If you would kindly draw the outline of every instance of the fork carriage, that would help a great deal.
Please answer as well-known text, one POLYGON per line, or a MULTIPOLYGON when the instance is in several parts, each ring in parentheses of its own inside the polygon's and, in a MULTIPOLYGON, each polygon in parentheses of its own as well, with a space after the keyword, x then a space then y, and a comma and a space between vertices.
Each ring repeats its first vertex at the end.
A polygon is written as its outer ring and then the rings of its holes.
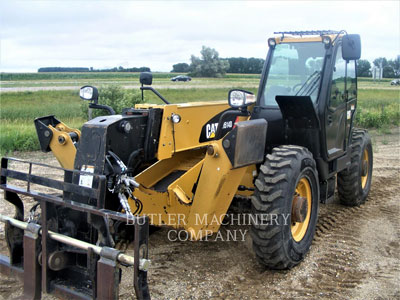
POLYGON ((0 255, 0 270, 3 275, 15 275, 23 281, 24 289, 24 299, 40 299, 42 292, 53 294, 62 298, 87 299, 118 299, 118 294, 122 271, 121 266, 134 268, 133 285, 138 299, 150 299, 147 283, 147 271, 149 266, 148 253, 148 233, 149 223, 147 217, 127 216, 126 214, 105 209, 104 202, 106 183, 105 176, 74 170, 70 170, 9 158, 2 158, 0 188, 4 190, 4 199, 14 205, 16 212, 14 218, 0 215, 0 221, 5 222, 6 240, 10 257, 0 255), (134 232, 134 257, 125 254, 114 248, 109 229, 114 222, 123 222, 131 225, 134 232), (32 169, 37 166, 51 170, 63 171, 65 178, 78 178, 82 176, 92 176, 94 188, 84 187, 70 180, 61 181, 35 175, 32 169), (38 218, 29 218, 28 222, 24 222, 24 204, 19 195, 32 197, 37 203, 33 209, 40 205, 41 212, 38 218), (54 189, 61 192, 57 194, 41 193, 33 189, 33 185, 54 189), (28 165, 29 172, 24 172, 10 168, 10 162, 28 165), (10 178, 27 184, 24 188, 9 184, 10 178), (90 199, 89 204, 76 201, 80 196, 90 199), (70 237, 74 231, 79 239, 70 237), (69 216, 69 220, 63 220, 63 214, 69 216), (75 224, 70 224, 71 216, 73 217, 75 224), (81 218, 82 224, 78 223, 81 218))

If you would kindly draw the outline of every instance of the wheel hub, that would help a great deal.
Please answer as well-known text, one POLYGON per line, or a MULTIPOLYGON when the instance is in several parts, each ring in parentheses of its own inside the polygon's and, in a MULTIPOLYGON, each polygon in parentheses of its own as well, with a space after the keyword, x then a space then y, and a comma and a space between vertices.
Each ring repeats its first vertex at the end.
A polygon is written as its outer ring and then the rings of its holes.
POLYGON ((361 164, 361 186, 363 190, 366 187, 369 175, 369 154, 367 148, 366 148, 363 153, 361 164))
POLYGON ((362 176, 366 176, 368 171, 368 161, 364 160, 362 164, 362 176))
POLYGON ((295 196, 293 200, 291 217, 293 222, 303 223, 306 218, 308 209, 307 197, 295 196))
POLYGON ((312 194, 311 187, 310 183, 306 177, 302 177, 299 181, 296 187, 292 202, 291 217, 291 231, 293 239, 297 242, 299 242, 303 239, 306 234, 308 226, 310 221, 312 204, 312 194))

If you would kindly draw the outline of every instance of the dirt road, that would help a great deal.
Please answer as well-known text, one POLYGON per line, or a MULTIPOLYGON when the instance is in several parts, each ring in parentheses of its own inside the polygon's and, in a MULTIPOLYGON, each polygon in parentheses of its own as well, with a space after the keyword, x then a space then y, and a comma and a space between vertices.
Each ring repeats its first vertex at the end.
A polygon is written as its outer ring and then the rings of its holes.
MULTIPOLYGON (((153 299, 289 299, 297 298, 326 299, 400 299, 400 205, 399 201, 400 189, 400 154, 399 129, 390 135, 374 137, 374 168, 372 188, 366 204, 352 208, 344 207, 336 203, 321 206, 316 236, 309 253, 300 265, 288 271, 275 271, 267 270, 258 264, 251 249, 251 237, 247 234, 244 241, 172 242, 168 240, 168 229, 161 229, 150 236, 150 257, 152 264, 149 273, 149 286, 153 299)), ((22 294, 21 285, 12 279, 2 278, 0 282, 0 298, 6 299, 22 294)), ((134 298, 133 290, 130 286, 131 274, 125 271, 120 289, 121 300, 134 298)), ((247 226, 236 226, 222 226, 221 232, 223 236, 229 230, 237 229, 248 230, 247 226)), ((4 231, 0 230, 1 248, 5 250, 4 231)), ((10 209, 1 205, 0 211, 10 213, 10 209)), ((35 154, 36 158, 43 161, 42 157, 35 154)))
MULTIPOLYGON (((56 81, 42 80, 36 81, 32 80, 26 81, 0 81, 0 93, 17 92, 25 92, 73 90, 77 91, 84 85, 91 84, 98 87, 104 85, 119 85, 126 89, 139 89, 141 84, 126 80, 101 80, 89 79, 86 81, 82 79, 78 81, 68 81, 64 80, 56 81)), ((250 89, 259 87, 259 81, 257 78, 244 80, 238 79, 223 79, 202 78, 189 82, 171 82, 168 80, 156 80, 152 87, 159 90, 164 89, 199 89, 222 88, 227 89, 240 87, 250 89)), ((360 81, 358 87, 359 90, 369 90, 373 89, 388 90, 400 90, 399 86, 392 86, 387 82, 370 82, 360 81)))

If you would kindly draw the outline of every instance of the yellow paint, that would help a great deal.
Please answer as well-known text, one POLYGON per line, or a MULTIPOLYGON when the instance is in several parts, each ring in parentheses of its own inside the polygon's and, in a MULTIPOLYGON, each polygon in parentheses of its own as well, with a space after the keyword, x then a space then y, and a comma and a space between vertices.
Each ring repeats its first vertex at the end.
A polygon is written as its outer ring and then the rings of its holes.
MULTIPOLYGON (((322 42, 322 37, 320 36, 309 36, 303 37, 299 36, 285 35, 285 36, 282 41, 282 37, 276 37, 274 38, 277 44, 284 43, 295 43, 300 42, 298 43, 317 42, 322 42)), ((330 35, 323 35, 325 36, 329 36, 332 42, 333 41, 334 41, 337 35, 336 34, 332 34, 330 35)), ((339 35, 339 36, 343 36, 343 34, 339 35)))
POLYGON ((196 192, 185 229, 190 233, 193 239, 197 240, 213 232, 217 232, 236 192, 240 182, 247 169, 246 167, 233 169, 229 159, 223 150, 222 144, 222 140, 218 140, 213 143, 214 149, 218 149, 214 155, 206 155, 200 179, 199 180, 196 192))
POLYGON ((199 102, 165 105, 140 104, 135 106, 135 108, 145 109, 150 107, 163 109, 163 116, 160 134, 159 145, 157 154, 157 158, 160 160, 170 158, 174 153, 208 145, 210 141, 200 143, 199 139, 203 126, 213 117, 219 113, 229 108, 227 101, 211 101, 209 102, 199 102), (176 124, 172 123, 171 118, 172 114, 177 114, 181 116, 181 122, 176 124))
MULTIPOLYGON (((212 140, 213 136, 210 132, 210 139, 205 142, 198 142, 204 125, 216 115, 230 108, 226 101, 214 101, 183 104, 161 105, 142 104, 135 107, 139 109, 159 108, 163 109, 163 114, 157 155, 158 161, 150 166, 134 178, 141 186, 133 191, 133 196, 144 205, 140 214, 149 216, 151 224, 161 226, 166 225, 174 228, 185 229, 191 234, 193 239, 199 239, 213 232, 217 232, 234 196, 237 192, 238 186, 243 185, 249 188, 253 188, 253 173, 256 169, 255 165, 234 169, 222 146, 222 139, 216 141, 212 140), (171 119, 172 114, 178 114, 182 117, 180 123, 174 124, 171 119), (207 154, 206 150, 209 145, 213 145, 214 151, 212 155, 207 154)), ((76 151, 68 132, 75 131, 80 137, 80 133, 62 124, 56 128, 49 126, 53 133, 50 147, 62 166, 66 168, 73 168, 76 151), (61 144, 57 141, 60 134, 65 138, 65 142, 61 144)), ((128 198, 132 211, 136 211, 136 204, 134 199, 128 198)), ((253 191, 242 191, 238 193, 243 196, 250 196, 253 191)), ((248 117, 241 117, 240 121, 248 119, 248 117)))
POLYGON ((310 220, 311 213, 312 207, 312 198, 311 187, 309 181, 304 177, 299 180, 299 181, 296 187, 295 194, 294 196, 298 196, 303 197, 307 199, 307 214, 305 220, 302 222, 293 222, 292 220, 291 231, 293 239, 297 242, 300 242, 304 237, 307 231, 310 220))
POLYGON ((50 124, 48 127, 53 133, 49 146, 53 154, 57 159, 61 166, 66 169, 74 169, 74 162, 76 154, 76 148, 71 138, 68 133, 73 132, 78 135, 78 141, 80 138, 81 134, 79 130, 71 128, 61 122, 54 127, 50 124), (59 142, 59 137, 64 137, 64 142, 59 142))
POLYGON ((366 176, 361 176, 361 182, 362 188, 363 190, 366 186, 368 180, 369 172, 369 159, 368 152, 367 148, 366 148, 363 153, 363 156, 361 164, 362 167, 365 163, 367 167, 367 169, 365 175, 366 176))
MULTIPOLYGON (((178 184, 171 190, 175 193, 174 194, 178 199, 178 200, 184 204, 189 204, 193 201, 192 200, 178 184)), ((171 195, 173 196, 172 193, 171 195)))
MULTIPOLYGON (((230 205, 234 195, 245 174, 253 168, 247 167, 233 169, 229 159, 223 150, 222 140, 212 142, 215 151, 213 155, 206 154, 206 148, 197 149, 176 153, 171 158, 159 161, 135 177, 141 187, 133 192, 134 196, 143 203, 143 210, 141 214, 149 216, 151 224, 160 226, 165 225, 175 228, 186 229, 195 241, 207 235, 218 231, 221 222, 230 205), (176 171, 186 171, 180 177, 171 183, 165 191, 155 191, 158 182, 176 171), (197 185, 195 195, 193 192, 195 183, 197 185)), ((130 207, 135 208, 135 203, 129 198, 130 207)))
MULTIPOLYGON (((230 162, 222 146, 222 139, 216 141, 212 140, 216 133, 211 132, 209 141, 200 143, 199 138, 204 125, 216 115, 230 108, 226 101, 216 101, 212 102, 204 102, 164 105, 141 104, 136 105, 136 109, 163 108, 163 115, 157 157, 159 161, 137 175, 135 179, 142 186, 134 191, 134 196, 143 203, 142 215, 150 215, 150 222, 154 225, 164 225, 187 230, 195 241, 213 232, 217 232, 236 192, 243 196, 250 196, 253 191, 237 191, 239 185, 243 185, 249 188, 254 188, 253 181, 253 173, 257 168, 253 165, 233 170, 230 162), (165 191, 156 191, 155 188, 160 181, 177 171, 184 171, 185 173, 171 183, 165 191), (175 125, 171 120, 172 114, 177 114, 181 116, 181 121, 175 125), (206 154, 207 145, 212 145, 215 152, 211 155, 206 154)), ((131 207, 135 207, 133 200, 129 199, 131 207)), ((248 119, 248 117, 240 117, 240 121, 248 119)))
MULTIPOLYGON (((150 219, 151 224, 160 226, 167 225, 176 228, 185 228, 183 223, 177 223, 177 216, 185 216, 186 219, 190 209, 190 204, 193 197, 192 189, 198 178, 204 160, 205 152, 205 148, 201 149, 197 149, 176 153, 173 157, 157 162, 136 176, 135 180, 140 184, 140 188, 134 190, 133 195, 143 203, 143 208, 142 215, 148 215, 150 219), (186 172, 181 177, 170 183, 165 191, 156 191, 155 188, 158 183, 169 175, 178 171, 182 171, 186 172), (178 197, 180 196, 190 200, 190 203, 187 203, 178 197), (178 196, 175 194, 178 190, 178 196)), ((136 208, 135 204, 132 199, 128 199, 131 207, 136 208)))
POLYGON ((204 158, 205 149, 191 149, 193 150, 177 153, 169 159, 161 160, 152 165, 148 168, 136 176, 135 179, 142 185, 147 188, 151 188, 158 182, 162 179, 173 172, 179 170, 187 171, 197 164, 200 160, 204 158))

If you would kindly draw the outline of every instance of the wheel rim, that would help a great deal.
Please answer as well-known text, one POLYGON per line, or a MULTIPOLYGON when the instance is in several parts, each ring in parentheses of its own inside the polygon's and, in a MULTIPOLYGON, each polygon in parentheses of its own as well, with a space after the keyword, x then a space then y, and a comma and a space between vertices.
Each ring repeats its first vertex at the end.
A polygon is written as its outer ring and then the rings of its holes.
POLYGON ((362 168, 361 175, 361 184, 363 190, 366 187, 368 179, 369 173, 369 154, 367 149, 365 149, 363 153, 362 164, 361 163, 362 168))
POLYGON ((307 204, 307 210, 306 217, 303 222, 298 222, 294 221, 292 215, 291 224, 291 233, 293 238, 296 242, 300 242, 304 237, 307 231, 310 220, 311 213, 312 197, 311 187, 309 182, 307 178, 303 177, 298 183, 295 190, 295 194, 292 201, 298 196, 306 198, 307 204))

